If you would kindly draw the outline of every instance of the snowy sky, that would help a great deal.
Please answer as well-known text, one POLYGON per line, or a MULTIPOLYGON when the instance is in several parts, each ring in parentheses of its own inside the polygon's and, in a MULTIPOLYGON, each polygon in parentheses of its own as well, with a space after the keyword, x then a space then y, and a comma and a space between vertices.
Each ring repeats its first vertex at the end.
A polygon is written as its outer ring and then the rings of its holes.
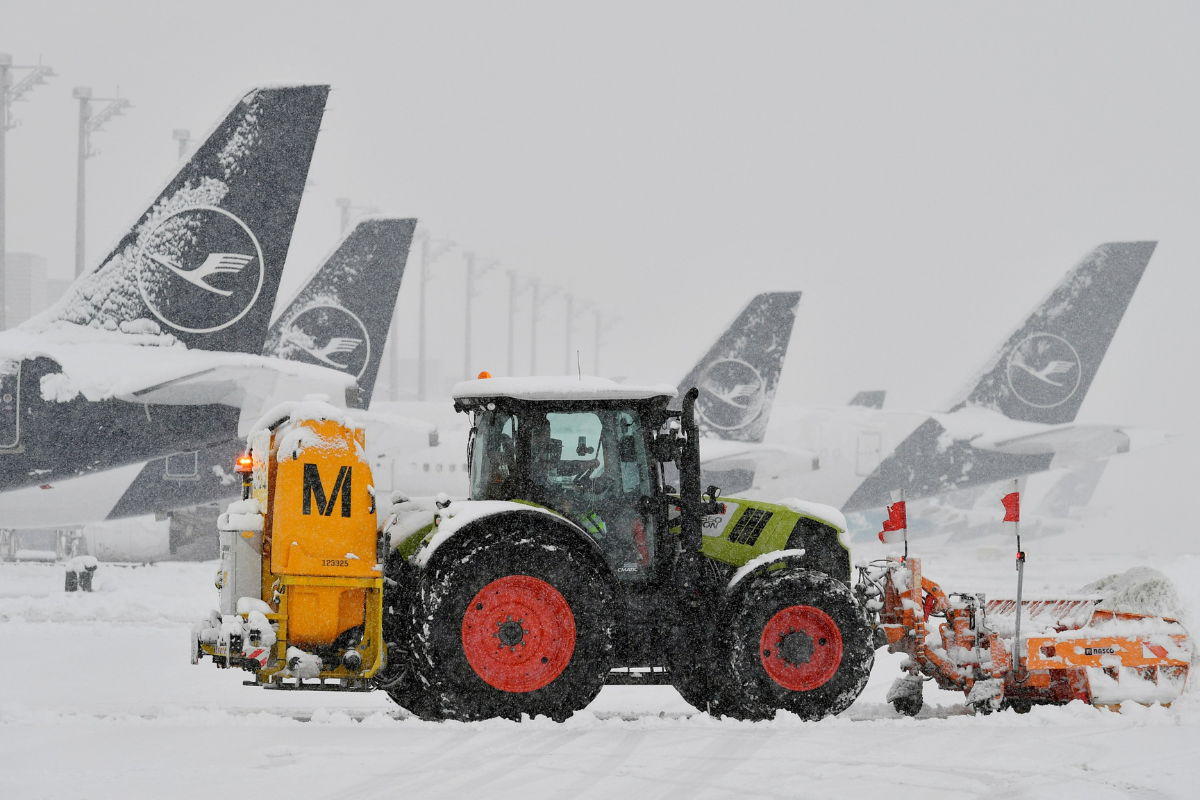
MULTIPOLYGON (((204 132, 239 91, 269 79, 329 82, 334 86, 281 292, 287 296, 337 239, 337 196, 349 196, 389 213, 412 215, 459 247, 437 263, 429 290, 436 335, 430 349, 461 371, 463 249, 497 258, 476 323, 475 367, 504 372, 507 268, 542 278, 625 318, 610 334, 601 372, 648 382, 678 379, 750 296, 766 289, 800 289, 805 293, 779 401, 840 406, 860 389, 887 388, 889 408, 938 408, 1074 262, 1102 240, 1157 239, 1161 243, 1079 417, 1192 433, 1200 323, 1193 311, 1200 249, 1197 153, 1200 8, 1192 4, 1027 3, 519 3, 68 3, 0 1, 0 49, 24 64, 41 57, 61 75, 16 108, 22 125, 9 135, 9 249, 44 253, 56 275, 67 276, 72 265, 76 106, 72 86, 128 97, 136 106, 95 138, 102 153, 89 162, 89 258, 98 259, 175 168, 174 127, 204 132)), ((563 302, 545 303, 539 371, 563 370, 563 302)), ((415 354, 416 280, 401 289, 406 353, 415 354)), ((517 372, 528 369, 528 301, 518 322, 517 372)), ((593 317, 580 314, 575 336, 589 370, 593 317)))

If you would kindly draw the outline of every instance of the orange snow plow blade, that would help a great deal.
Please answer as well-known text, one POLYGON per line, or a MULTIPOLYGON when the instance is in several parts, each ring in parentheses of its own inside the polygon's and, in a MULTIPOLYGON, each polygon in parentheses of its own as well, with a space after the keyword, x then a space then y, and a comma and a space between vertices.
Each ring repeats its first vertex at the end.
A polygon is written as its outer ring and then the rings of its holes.
MULTIPOLYGON (((1070 599, 1053 601, 1035 600, 1024 603, 1024 622, 1034 621, 1044 632, 1051 616, 1057 616, 1054 634, 1022 636, 1022 661, 1025 671, 1033 673, 1045 670, 1084 670, 1089 700, 1096 705, 1118 705, 1123 702, 1170 704, 1183 692, 1191 657, 1191 642, 1183 626, 1176 619, 1149 615, 1114 612, 1096 607, 1100 599, 1070 599)), ((988 602, 988 614, 994 618, 1013 615, 1016 603, 1010 599, 988 602)))
POLYGON ((859 591, 878 615, 878 636, 894 652, 908 653, 907 675, 898 680, 889 697, 904 714, 920 708, 920 680, 932 679, 943 689, 962 689, 972 707, 985 712, 1008 706, 1024 711, 1034 704, 1062 704, 1078 699, 1097 705, 1117 706, 1125 702, 1170 704, 1184 691, 1193 648, 1185 628, 1173 617, 1117 612, 1102 608, 1104 596, 1028 600, 1022 601, 1020 661, 1013 665, 1016 601, 1009 599, 987 600, 980 594, 948 594, 922 574, 920 559, 889 558, 860 571, 859 591), (930 617, 946 617, 940 624, 930 617))

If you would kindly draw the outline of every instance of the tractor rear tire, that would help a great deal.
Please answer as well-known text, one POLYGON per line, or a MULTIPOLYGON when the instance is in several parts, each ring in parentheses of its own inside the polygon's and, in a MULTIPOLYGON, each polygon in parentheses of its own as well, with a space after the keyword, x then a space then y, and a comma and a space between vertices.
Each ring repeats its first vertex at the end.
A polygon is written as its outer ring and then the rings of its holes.
POLYGON ((728 662, 730 680, 723 688, 722 713, 744 719, 772 719, 777 710, 787 710, 809 721, 844 712, 855 700, 867 683, 874 662, 873 637, 866 616, 846 584, 821 573, 787 565, 782 568, 761 571, 745 578, 727 598, 718 645, 728 662))
POLYGON ((419 683, 419 678, 410 672, 397 674, 393 673, 384 677, 385 682, 381 681, 376 684, 379 688, 383 689, 396 704, 418 717, 424 719, 440 719, 438 707, 432 702, 431 692, 419 683))
POLYGON ((719 691, 719 679, 713 674, 714 670, 698 664, 676 665, 672 664, 670 670, 672 684, 684 700, 699 711, 711 713, 719 691))
POLYGON ((474 522, 443 544, 421 577, 414 612, 412 644, 417 682, 429 692, 413 711, 422 717, 467 720, 545 716, 560 722, 588 705, 598 694, 612 665, 619 590, 600 553, 584 535, 537 511, 505 513, 474 522))
POLYGON ((383 632, 387 650, 386 666, 373 680, 373 685, 387 693, 395 703, 416 716, 426 719, 436 717, 438 709, 432 702, 432 694, 416 674, 412 607, 418 594, 419 571, 394 549, 389 555, 384 566, 385 583, 383 603, 383 632))

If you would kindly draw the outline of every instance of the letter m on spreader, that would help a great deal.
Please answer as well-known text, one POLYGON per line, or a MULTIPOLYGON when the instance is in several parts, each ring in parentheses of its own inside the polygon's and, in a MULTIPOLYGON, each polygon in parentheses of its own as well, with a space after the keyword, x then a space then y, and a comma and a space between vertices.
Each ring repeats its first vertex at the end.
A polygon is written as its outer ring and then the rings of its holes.
POLYGON ((331 516, 340 491, 341 497, 341 517, 351 517, 351 488, 352 468, 348 466, 341 466, 327 503, 326 496, 317 465, 312 463, 306 463, 304 467, 303 490, 303 515, 311 515, 314 497, 316 502, 318 515, 331 516))

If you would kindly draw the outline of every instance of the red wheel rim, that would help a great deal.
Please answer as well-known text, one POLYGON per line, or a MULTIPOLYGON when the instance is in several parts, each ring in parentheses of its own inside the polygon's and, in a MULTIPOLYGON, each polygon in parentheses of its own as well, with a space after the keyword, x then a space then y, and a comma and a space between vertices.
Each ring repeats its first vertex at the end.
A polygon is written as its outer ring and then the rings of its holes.
POLYGON ((794 605, 780 610, 767 622, 760 639, 760 658, 767 673, 777 684, 793 691, 811 691, 823 685, 833 677, 842 661, 843 645, 839 628, 830 616, 820 609, 804 605, 794 605))
POLYGON ((531 576, 513 575, 492 581, 471 600, 463 617, 462 640, 464 653, 470 666, 483 681, 497 689, 516 693, 533 691, 548 685, 562 673, 572 658, 576 637, 576 626, 569 604, 551 584, 531 576))

